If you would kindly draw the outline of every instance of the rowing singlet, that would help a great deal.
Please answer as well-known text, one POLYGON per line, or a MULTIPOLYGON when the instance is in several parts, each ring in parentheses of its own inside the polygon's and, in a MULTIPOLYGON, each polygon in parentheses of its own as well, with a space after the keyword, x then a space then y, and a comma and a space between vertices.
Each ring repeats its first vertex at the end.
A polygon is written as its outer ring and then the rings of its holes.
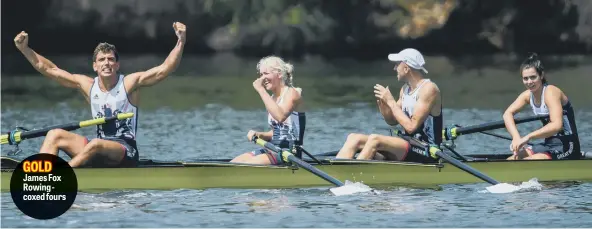
MULTIPOLYGON (((569 99, 566 104, 562 106, 563 113, 562 122, 563 122, 562 129, 555 135, 545 139, 545 141, 549 141, 552 138, 560 138, 565 144, 569 144, 567 152, 569 153, 574 152, 580 153, 580 145, 575 120, 575 113, 569 99)), ((545 92, 547 88, 548 84, 545 84, 542 90, 540 102, 540 106, 535 105, 534 95, 535 94, 531 93, 530 100, 530 105, 535 115, 545 115, 549 114, 549 110, 545 103, 545 92)), ((543 125, 550 123, 550 118, 546 118, 541 120, 543 125)))
POLYGON ((93 118, 109 117, 114 116, 120 113, 127 113, 132 112, 135 114, 132 118, 104 124, 97 126, 97 138, 123 138, 129 140, 136 140, 137 120, 138 115, 136 107, 130 103, 124 85, 124 76, 119 74, 118 82, 114 88, 107 92, 101 90, 99 86, 99 77, 95 77, 93 85, 90 91, 90 98, 91 110, 93 118))
MULTIPOLYGON (((405 134, 434 145, 439 146, 442 141, 442 133, 443 125, 442 110, 440 106, 440 116, 434 116, 429 113, 423 124, 419 127, 415 133, 405 133, 405 134)), ((414 108, 418 100, 419 92, 421 88, 425 83, 431 81, 428 79, 424 79, 417 87, 413 92, 410 91, 411 89, 408 84, 404 84, 402 99, 402 109, 405 114, 410 118, 413 116, 414 108)))
MULTIPOLYGON (((271 114, 268 113, 268 123, 272 129, 273 134, 271 141, 273 144, 278 145, 283 148, 288 147, 286 144, 290 145, 294 144, 298 145, 302 145, 304 132, 305 120, 305 112, 300 112, 292 111, 291 113, 285 121, 281 123, 273 118, 271 114)), ((285 95, 288 91, 289 87, 285 87, 282 91, 278 104, 282 103, 285 95)))

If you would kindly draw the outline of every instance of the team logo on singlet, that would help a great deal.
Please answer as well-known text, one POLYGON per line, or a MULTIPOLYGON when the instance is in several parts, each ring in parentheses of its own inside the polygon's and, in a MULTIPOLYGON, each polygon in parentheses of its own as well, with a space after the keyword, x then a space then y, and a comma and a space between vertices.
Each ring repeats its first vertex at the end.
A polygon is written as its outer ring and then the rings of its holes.
MULTIPOLYGON (((123 120, 118 120, 114 122, 110 122, 102 125, 99 128, 103 135, 108 136, 115 136, 126 135, 128 131, 124 131, 130 129, 127 127, 131 126, 131 119, 127 119, 123 120)), ((110 117, 116 116, 122 112, 117 109, 113 110, 110 104, 105 104, 101 106, 101 109, 95 114, 95 118, 110 117)))

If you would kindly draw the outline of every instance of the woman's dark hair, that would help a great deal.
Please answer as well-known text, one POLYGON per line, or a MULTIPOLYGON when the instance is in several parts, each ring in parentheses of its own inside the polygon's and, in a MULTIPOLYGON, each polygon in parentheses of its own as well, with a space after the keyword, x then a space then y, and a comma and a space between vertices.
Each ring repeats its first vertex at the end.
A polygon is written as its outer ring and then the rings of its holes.
POLYGON ((548 83, 545 76, 543 76, 544 71, 544 67, 541 60, 539 59, 537 54, 535 53, 531 53, 527 59, 523 61, 520 67, 521 72, 525 69, 530 68, 534 68, 535 70, 539 75, 539 76, 543 77, 542 82, 544 84, 548 83))

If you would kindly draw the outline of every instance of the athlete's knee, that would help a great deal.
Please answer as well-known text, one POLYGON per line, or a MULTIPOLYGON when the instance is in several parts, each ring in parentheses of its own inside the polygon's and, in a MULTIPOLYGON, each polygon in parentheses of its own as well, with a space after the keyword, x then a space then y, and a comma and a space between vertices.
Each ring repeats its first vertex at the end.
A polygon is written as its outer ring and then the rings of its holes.
POLYGON ((361 134, 354 133, 350 133, 347 137, 347 140, 350 141, 356 141, 360 139, 361 134))
POLYGON ((381 135, 376 134, 372 134, 368 136, 368 139, 366 144, 369 144, 377 146, 379 144, 380 144, 381 135))
POLYGON ((45 138, 45 141, 49 141, 54 143, 55 144, 59 143, 59 141, 63 139, 64 135, 68 132, 62 129, 53 129, 49 131, 48 131, 45 138))
POLYGON ((346 142, 347 142, 353 145, 357 145, 363 142, 364 134, 352 133, 348 135, 346 142))
POLYGON ((103 145, 99 139, 94 139, 89 142, 88 143, 85 147, 85 152, 91 153, 95 153, 103 149, 103 145))

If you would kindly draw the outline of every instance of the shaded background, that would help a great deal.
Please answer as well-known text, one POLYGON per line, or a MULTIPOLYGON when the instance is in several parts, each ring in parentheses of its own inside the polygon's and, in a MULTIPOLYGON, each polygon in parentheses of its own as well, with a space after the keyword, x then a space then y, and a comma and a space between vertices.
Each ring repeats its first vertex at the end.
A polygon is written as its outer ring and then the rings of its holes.
MULTIPOLYGON (((587 75, 590 69, 588 55, 592 47, 592 2, 585 0, 520 0, 479 1, 475 0, 276 0, 105 0, 100 1, 84 0, 2 0, 2 75, 5 80, 2 86, 3 103, 12 104, 16 99, 15 94, 31 96, 22 82, 5 79, 12 76, 39 76, 13 45, 13 37, 23 29, 30 34, 30 47, 71 72, 92 74, 91 55, 94 47, 104 40, 117 46, 122 56, 122 71, 129 72, 147 69, 161 63, 174 45, 173 21, 180 21, 188 25, 187 42, 183 61, 174 75, 196 78, 218 77, 247 86, 255 74, 255 63, 260 58, 271 54, 279 55, 296 64, 296 82, 305 77, 330 78, 333 85, 346 77, 358 77, 361 84, 364 78, 388 79, 394 83, 392 65, 385 60, 386 54, 413 46, 424 53, 431 78, 439 79, 444 91, 457 97, 469 96, 483 92, 478 85, 495 83, 502 77, 513 81, 506 87, 496 87, 492 93, 509 95, 501 104, 506 105, 523 87, 518 79, 518 64, 531 52, 539 52, 552 75, 551 82, 566 88, 580 106, 588 106, 585 100, 589 95, 572 94, 587 89, 578 86, 591 83, 587 75), (238 82, 232 77, 247 77, 248 80, 238 82)), ((38 86, 47 82, 35 81, 36 91, 46 91, 42 98, 66 99, 77 93, 38 86)), ((354 84, 347 87, 338 87, 340 92, 318 96, 340 96, 358 92, 354 84)), ((173 86, 162 90, 173 90, 187 82, 170 82, 173 86)), ((361 95, 360 101, 371 101, 371 91, 361 95)), ((478 101, 469 102, 465 106, 479 105, 478 101)))

